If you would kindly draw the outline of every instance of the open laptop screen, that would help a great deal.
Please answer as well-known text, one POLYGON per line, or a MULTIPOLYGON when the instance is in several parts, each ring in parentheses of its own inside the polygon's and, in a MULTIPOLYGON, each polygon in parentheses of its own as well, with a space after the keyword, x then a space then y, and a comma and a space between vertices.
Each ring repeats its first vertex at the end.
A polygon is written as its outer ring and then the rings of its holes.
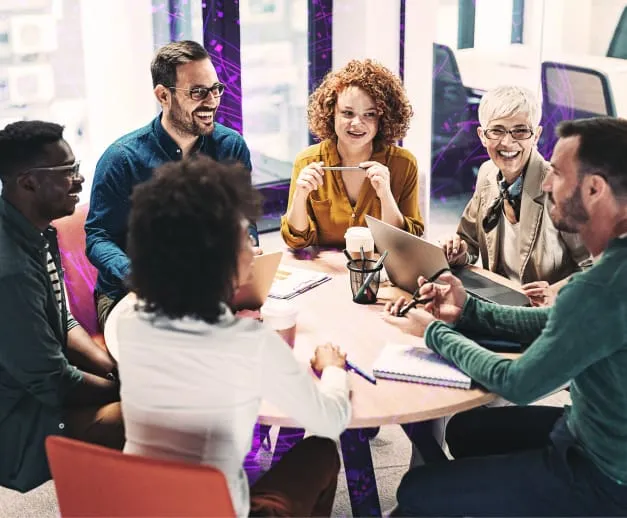
MULTIPOLYGON (((394 284, 411 293, 417 288, 417 278, 421 275, 428 278, 437 272, 448 267, 448 262, 441 247, 419 237, 370 216, 366 216, 366 222, 372 233, 377 250, 381 253, 387 249, 389 254, 384 265, 390 279, 394 284)), ((462 282, 467 291, 481 299, 496 303, 507 305, 524 306, 529 305, 529 299, 523 294, 515 290, 500 284, 467 268, 456 269, 452 271, 462 282)))

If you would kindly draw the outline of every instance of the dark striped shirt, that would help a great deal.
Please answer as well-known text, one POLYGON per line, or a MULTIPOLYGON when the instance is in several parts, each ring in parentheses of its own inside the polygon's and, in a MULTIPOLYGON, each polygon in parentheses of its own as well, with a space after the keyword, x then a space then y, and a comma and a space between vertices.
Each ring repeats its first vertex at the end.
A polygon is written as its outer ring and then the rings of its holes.
MULTIPOLYGON (((62 287, 55 263, 51 254, 50 251, 47 251, 47 269, 53 288, 57 302, 59 306, 59 310, 62 314, 63 308, 62 287)), ((75 327, 79 324, 68 309, 67 330, 68 331, 75 327)))

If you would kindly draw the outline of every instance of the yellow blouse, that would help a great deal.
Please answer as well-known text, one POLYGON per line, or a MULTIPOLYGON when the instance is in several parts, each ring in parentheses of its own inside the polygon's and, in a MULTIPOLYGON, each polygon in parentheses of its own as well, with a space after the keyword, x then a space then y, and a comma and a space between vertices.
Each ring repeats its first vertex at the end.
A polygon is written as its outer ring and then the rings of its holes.
MULTIPOLYGON (((363 184, 354 207, 350 203, 342 178, 342 171, 325 171, 322 186, 310 193, 307 203, 309 228, 302 232, 294 230, 288 223, 285 214, 281 220, 281 235, 288 246, 292 248, 301 248, 312 245, 343 247, 345 242, 344 235, 349 226, 366 226, 365 214, 381 219, 381 204, 371 183, 366 179, 363 184)), ((416 235, 422 235, 424 226, 418 207, 418 171, 415 157, 406 149, 393 145, 375 144, 375 149, 370 159, 386 165, 390 172, 390 185, 393 196, 405 221, 405 230, 416 235)), ((293 168, 288 203, 288 209, 291 205, 297 178, 302 168, 310 163, 320 161, 329 166, 340 166, 341 162, 336 143, 331 140, 325 140, 320 143, 309 147, 297 155, 293 168)))

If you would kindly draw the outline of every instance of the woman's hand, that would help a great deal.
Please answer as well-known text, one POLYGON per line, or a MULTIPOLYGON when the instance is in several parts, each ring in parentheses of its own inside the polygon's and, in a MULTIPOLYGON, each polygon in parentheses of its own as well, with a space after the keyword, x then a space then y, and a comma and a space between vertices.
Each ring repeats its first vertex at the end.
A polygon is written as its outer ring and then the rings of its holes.
POLYGON ((442 247, 448 262, 451 266, 455 265, 459 266, 468 264, 468 246, 465 240, 463 240, 458 234, 444 241, 442 247))
POLYGON ((365 161, 358 165, 366 170, 366 175, 375 191, 378 198, 382 198, 391 194, 390 179, 390 170, 384 165, 375 161, 365 161))
POLYGON ((310 363, 313 370, 317 373, 321 373, 327 366, 336 366, 344 370, 346 363, 346 354, 340 351, 339 347, 330 343, 326 343, 326 344, 316 347, 313 358, 311 358, 310 363))
POLYGON ((324 170, 322 168, 323 162, 312 162, 304 167, 299 174, 296 181, 296 186, 299 191, 306 195, 308 195, 311 191, 316 190, 323 185, 324 170))

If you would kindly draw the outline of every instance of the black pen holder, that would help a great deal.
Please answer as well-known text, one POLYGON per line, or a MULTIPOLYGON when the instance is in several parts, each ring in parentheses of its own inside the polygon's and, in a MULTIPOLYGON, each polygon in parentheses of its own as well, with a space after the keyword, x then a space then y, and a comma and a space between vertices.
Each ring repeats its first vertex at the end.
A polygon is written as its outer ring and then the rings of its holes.
POLYGON ((370 259, 363 260, 357 259, 347 263, 347 267, 350 273, 350 280, 353 297, 354 302, 362 304, 372 304, 376 303, 380 280, 380 274, 383 267, 382 264, 375 268, 377 261, 370 259), (373 274, 371 280, 366 288, 361 290, 360 289, 370 274, 373 274))

